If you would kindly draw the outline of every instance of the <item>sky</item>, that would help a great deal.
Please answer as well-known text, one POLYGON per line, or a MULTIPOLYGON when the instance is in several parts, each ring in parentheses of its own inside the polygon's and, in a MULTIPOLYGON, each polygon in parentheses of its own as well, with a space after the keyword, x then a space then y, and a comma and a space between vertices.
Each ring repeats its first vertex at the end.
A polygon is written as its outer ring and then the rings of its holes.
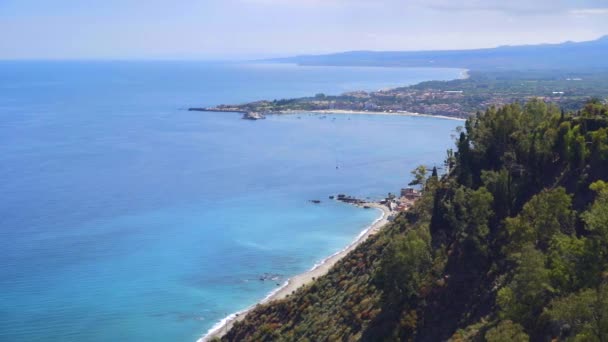
POLYGON ((359 50, 416 50, 463 49, 511 45, 593 40, 608 33, 608 0, 79 0, 0 0, 0 59, 246 59, 359 50))

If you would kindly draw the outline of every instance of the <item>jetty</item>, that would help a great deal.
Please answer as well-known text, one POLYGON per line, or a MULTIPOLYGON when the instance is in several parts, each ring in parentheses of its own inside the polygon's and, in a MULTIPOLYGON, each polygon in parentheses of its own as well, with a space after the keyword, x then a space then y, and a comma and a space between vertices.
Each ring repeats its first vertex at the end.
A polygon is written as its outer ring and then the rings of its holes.
MULTIPOLYGON (((379 206, 388 208, 388 212, 396 214, 407 211, 422 197, 422 192, 413 188, 402 188, 399 196, 389 193, 385 199, 378 201, 365 200, 343 194, 339 194, 335 196, 331 196, 328 198, 367 209, 379 206)), ((393 219, 395 215, 391 215, 388 217, 389 221, 393 219)))
POLYGON ((342 194, 338 194, 336 198, 338 201, 350 204, 358 205, 360 206, 366 203, 367 203, 367 201, 350 196, 349 196, 342 194))

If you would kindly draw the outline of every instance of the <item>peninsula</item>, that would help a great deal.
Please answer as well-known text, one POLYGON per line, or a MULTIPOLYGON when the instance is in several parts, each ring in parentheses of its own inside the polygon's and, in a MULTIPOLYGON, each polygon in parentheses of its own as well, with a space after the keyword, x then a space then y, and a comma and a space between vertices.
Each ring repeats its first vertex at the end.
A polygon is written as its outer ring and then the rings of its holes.
POLYGON ((458 118, 466 118, 492 107, 498 107, 515 102, 522 103, 535 99, 554 104, 565 110, 578 110, 588 101, 593 98, 603 99, 608 97, 608 37, 608 35, 592 41, 519 46, 507 46, 488 49, 472 50, 402 52, 359 51, 317 56, 300 56, 262 61, 266 63, 293 63, 310 66, 423 67, 434 67, 457 68, 465 70, 462 78, 450 81, 429 81, 410 86, 372 91, 353 91, 338 95, 317 94, 313 96, 300 98, 265 100, 239 104, 223 104, 207 108, 189 108, 195 110, 245 113, 243 118, 256 119, 271 114, 284 114, 313 111, 395 113, 420 113, 458 118))
POLYGON ((496 107, 515 102, 523 103, 533 99, 540 99, 547 103, 553 103, 566 110, 574 110, 581 107, 592 98, 608 98, 608 71, 594 71, 581 69, 576 71, 549 71, 545 70, 529 71, 470 71, 460 79, 449 81, 429 81, 410 86, 369 92, 355 91, 333 96, 322 94, 304 98, 264 100, 241 104, 226 104, 205 108, 189 108, 192 110, 244 113, 244 118, 253 119, 262 118, 266 115, 322 111, 328 111, 334 113, 349 112, 390 113, 423 113, 427 115, 447 116, 453 118, 466 118, 490 107, 496 107))

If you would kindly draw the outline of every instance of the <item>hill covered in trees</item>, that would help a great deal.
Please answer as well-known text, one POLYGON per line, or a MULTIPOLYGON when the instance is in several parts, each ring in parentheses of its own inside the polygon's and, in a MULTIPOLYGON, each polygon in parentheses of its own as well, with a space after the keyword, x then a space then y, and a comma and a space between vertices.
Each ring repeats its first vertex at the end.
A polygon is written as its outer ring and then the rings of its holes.
POLYGON ((554 106, 535 100, 523 105, 515 104, 491 109, 468 119, 456 142, 456 149, 448 151, 445 162, 448 173, 442 177, 430 176, 424 183, 425 194, 412 210, 399 216, 390 226, 368 240, 342 260, 326 275, 282 300, 257 307, 223 337, 223 341, 462 341, 608 341, 608 182, 608 107, 596 101, 590 102, 580 111, 565 113, 554 106))

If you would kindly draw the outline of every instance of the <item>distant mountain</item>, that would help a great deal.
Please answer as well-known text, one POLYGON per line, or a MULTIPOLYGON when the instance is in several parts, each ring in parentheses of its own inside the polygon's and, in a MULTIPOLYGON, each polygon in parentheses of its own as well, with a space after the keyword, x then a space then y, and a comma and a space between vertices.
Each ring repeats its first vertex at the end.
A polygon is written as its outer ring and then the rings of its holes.
POLYGON ((275 59, 270 61, 285 63, 294 63, 305 65, 358 66, 389 66, 412 67, 451 67, 475 69, 553 69, 608 68, 608 35, 595 40, 583 42, 568 42, 557 44, 525 45, 521 46, 504 46, 493 48, 466 50, 412 51, 356 51, 322 55, 304 55, 292 57, 275 59))

